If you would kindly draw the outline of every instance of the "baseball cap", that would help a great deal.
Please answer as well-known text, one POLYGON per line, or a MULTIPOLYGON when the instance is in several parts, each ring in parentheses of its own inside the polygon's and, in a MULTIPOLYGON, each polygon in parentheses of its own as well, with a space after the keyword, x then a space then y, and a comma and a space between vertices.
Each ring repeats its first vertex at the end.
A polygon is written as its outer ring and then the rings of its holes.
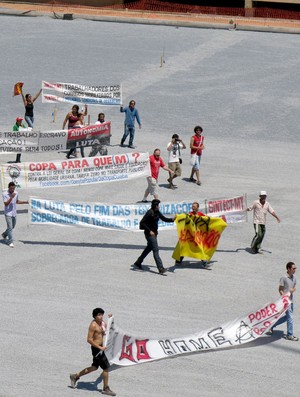
POLYGON ((21 117, 17 117, 16 119, 17 123, 18 121, 22 121, 24 119, 21 117))
POLYGON ((265 191, 260 191, 260 196, 267 196, 267 192, 265 191))

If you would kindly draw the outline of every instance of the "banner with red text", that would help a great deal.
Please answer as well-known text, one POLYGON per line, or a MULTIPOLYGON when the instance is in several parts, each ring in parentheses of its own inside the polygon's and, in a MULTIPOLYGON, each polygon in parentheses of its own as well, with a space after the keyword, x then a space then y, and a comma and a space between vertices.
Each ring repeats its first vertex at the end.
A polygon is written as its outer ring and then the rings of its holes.
POLYGON ((82 128, 76 128, 67 130, 45 131, 37 131, 27 128, 26 129, 20 128, 19 131, 7 132, 0 132, 0 154, 23 153, 40 153, 67 150, 71 148, 87 147, 99 144, 104 145, 110 145, 111 127, 111 122, 105 122, 105 123, 97 125, 86 126, 82 128))
MULTIPOLYGON (((109 229, 121 231, 141 231, 138 224, 146 212, 151 207, 151 203, 124 204, 108 203, 99 203, 77 202, 73 200, 70 202, 65 202, 57 200, 48 200, 30 196, 28 213, 29 215, 29 224, 34 225, 49 225, 54 224, 60 226, 79 226, 109 229)), ((160 205, 160 211, 167 217, 173 218, 175 214, 182 214, 190 211, 193 203, 184 201, 179 203, 165 202, 160 205)), ((159 220, 159 230, 175 229, 174 223, 167 223, 159 220)))
POLYGON ((10 181, 14 181, 18 189, 23 188, 65 187, 69 186, 111 182, 133 179, 133 178, 146 177, 150 175, 149 154, 145 153, 134 152, 107 156, 89 157, 80 159, 37 162, 28 162, 17 164, 1 164, 1 179, 3 189, 7 187, 10 181))
POLYGON ((246 315, 225 324, 208 329, 191 335, 174 338, 151 339, 144 336, 140 337, 134 336, 130 333, 122 330, 115 325, 113 317, 108 319, 108 333, 106 341, 106 349, 105 353, 111 363, 121 366, 128 366, 145 363, 157 360, 175 357, 179 355, 205 352, 209 350, 218 349, 233 348, 256 340, 264 335, 284 314, 291 303, 290 299, 288 295, 284 295, 277 300, 262 306, 246 315))
POLYGON ((95 105, 120 106, 122 103, 122 98, 121 85, 119 84, 88 85, 68 83, 50 83, 42 80, 42 103, 51 103, 64 102, 91 105, 95 105), (47 91, 54 91, 54 94, 47 91))
POLYGON ((181 257, 190 257, 202 260, 209 261, 216 250, 220 238, 223 231, 227 225, 221 218, 214 218, 206 216, 197 216, 186 214, 181 214, 176 217, 176 221, 178 237, 179 239, 172 256, 175 260, 179 261, 181 257))
POLYGON ((246 195, 242 195, 240 196, 236 196, 229 198, 225 198, 213 199, 205 200, 205 212, 208 216, 217 217, 221 217, 226 223, 230 223, 247 222, 247 212, 246 210, 247 206, 246 199, 246 195))

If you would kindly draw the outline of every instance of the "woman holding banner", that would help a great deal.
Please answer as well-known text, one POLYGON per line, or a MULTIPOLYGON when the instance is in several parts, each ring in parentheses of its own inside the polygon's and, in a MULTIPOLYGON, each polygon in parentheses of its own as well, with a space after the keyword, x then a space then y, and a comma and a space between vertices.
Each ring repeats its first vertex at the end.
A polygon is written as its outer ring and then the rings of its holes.
MULTIPOLYGON (((79 106, 77 105, 73 105, 71 112, 68 113, 65 118, 63 124, 62 129, 64 129, 68 121, 68 129, 81 128, 84 124, 84 118, 87 114, 87 105, 85 105, 85 111, 83 112, 79 112, 79 106)), ((71 148, 68 153, 66 157, 69 159, 70 157, 73 153, 75 150, 75 157, 76 155, 76 148, 71 148)), ((80 147, 81 155, 83 158, 84 156, 84 150, 83 146, 80 147)))

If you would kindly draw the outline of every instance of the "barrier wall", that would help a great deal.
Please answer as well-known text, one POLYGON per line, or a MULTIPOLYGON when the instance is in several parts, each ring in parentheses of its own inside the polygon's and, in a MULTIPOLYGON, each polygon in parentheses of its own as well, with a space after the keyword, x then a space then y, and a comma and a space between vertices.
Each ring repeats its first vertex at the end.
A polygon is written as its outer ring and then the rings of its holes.
POLYGON ((38 0, 30 1, 22 0, 23 3, 36 3, 52 5, 71 5, 78 8, 86 6, 118 9, 139 10, 144 11, 163 12, 178 13, 182 14, 189 13, 230 16, 235 17, 246 17, 269 18, 295 20, 300 20, 300 11, 291 11, 282 9, 265 7, 253 8, 223 7, 215 7, 201 6, 177 3, 158 0, 139 0, 135 1, 121 0, 65 0, 61 1, 57 0, 38 0))

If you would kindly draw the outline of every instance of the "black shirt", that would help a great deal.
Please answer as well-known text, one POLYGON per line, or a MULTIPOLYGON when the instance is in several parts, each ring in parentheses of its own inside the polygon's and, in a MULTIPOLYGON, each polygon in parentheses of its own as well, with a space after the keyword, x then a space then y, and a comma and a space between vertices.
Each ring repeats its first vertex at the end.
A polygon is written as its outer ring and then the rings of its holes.
POLYGON ((165 222, 174 222, 173 218, 167 218, 159 211, 155 211, 151 209, 146 212, 146 213, 140 222, 140 229, 144 230, 145 235, 149 236, 150 235, 150 231, 154 232, 156 236, 158 233, 158 225, 159 219, 160 219, 165 222))

